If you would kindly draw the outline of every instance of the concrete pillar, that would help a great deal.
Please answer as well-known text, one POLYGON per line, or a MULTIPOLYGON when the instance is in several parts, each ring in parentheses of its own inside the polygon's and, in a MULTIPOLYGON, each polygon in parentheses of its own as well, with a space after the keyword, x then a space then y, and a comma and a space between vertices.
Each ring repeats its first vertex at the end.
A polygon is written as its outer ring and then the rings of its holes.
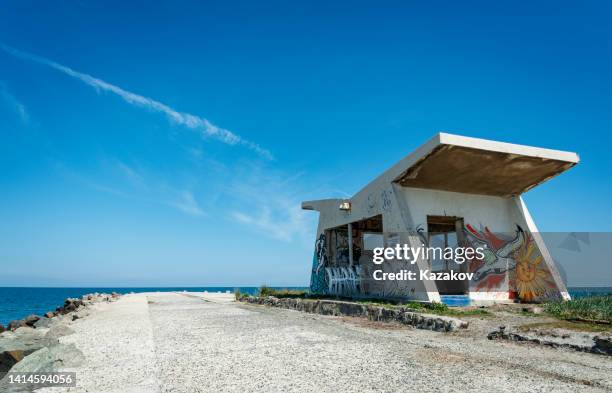
POLYGON ((352 223, 349 223, 348 226, 348 235, 349 255, 349 266, 353 267, 353 240, 352 227, 352 223))

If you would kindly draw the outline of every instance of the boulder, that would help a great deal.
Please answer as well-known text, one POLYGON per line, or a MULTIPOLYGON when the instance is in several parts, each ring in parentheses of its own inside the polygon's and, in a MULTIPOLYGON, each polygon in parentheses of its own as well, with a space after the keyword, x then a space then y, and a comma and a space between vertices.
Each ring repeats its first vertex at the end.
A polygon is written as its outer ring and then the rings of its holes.
MULTIPOLYGON (((43 373, 56 371, 61 368, 76 367, 82 365, 85 359, 81 351, 77 349, 74 344, 58 344, 50 347, 44 347, 24 357, 10 369, 11 372, 22 373, 43 373)), ((15 392, 19 391, 30 392, 32 390, 26 386, 14 385, 9 384, 6 375, 0 382, 0 392, 15 392)))
POLYGON ((610 336, 605 337, 603 336, 597 336, 593 339, 594 341, 593 352, 601 354, 610 355, 612 355, 612 337, 610 336))
POLYGON ((17 340, 6 339, 2 338, 4 339, 0 339, 0 374, 8 372, 15 364, 21 360, 27 355, 26 348, 24 344, 17 340))
POLYGON ((84 305, 84 301, 82 299, 74 298, 67 298, 65 301, 63 306, 56 309, 57 314, 67 314, 67 313, 75 311, 80 307, 84 305))
POLYGON ((57 366, 64 368, 69 367, 76 367, 80 366, 85 362, 85 358, 82 352, 73 344, 61 344, 49 347, 50 352, 53 357, 55 361, 57 366))
POLYGON ((24 320, 13 320, 9 322, 8 327, 9 330, 15 330, 21 327, 23 327, 27 326, 27 325, 24 320))
POLYGON ((54 359, 48 347, 44 347, 26 356, 18 363, 11 369, 11 372, 50 372, 54 371, 54 359))
POLYGON ((41 319, 41 317, 37 315, 33 314, 28 316, 24 319, 25 324, 28 326, 32 327, 37 321, 41 319))
POLYGON ((53 324, 57 323, 57 318, 41 318, 41 319, 37 321, 34 325, 35 329, 46 328, 50 328, 53 324))
POLYGON ((28 327, 22 327, 14 331, 14 340, 21 342, 26 348, 26 352, 30 353, 43 347, 47 346, 51 346, 57 344, 58 340, 52 337, 47 337, 45 332, 28 327))
POLYGON ((53 325, 45 335, 46 340, 47 339, 56 340, 60 338, 61 337, 69 335, 74 333, 74 330, 73 330, 67 326, 61 323, 56 323, 58 324, 53 325))

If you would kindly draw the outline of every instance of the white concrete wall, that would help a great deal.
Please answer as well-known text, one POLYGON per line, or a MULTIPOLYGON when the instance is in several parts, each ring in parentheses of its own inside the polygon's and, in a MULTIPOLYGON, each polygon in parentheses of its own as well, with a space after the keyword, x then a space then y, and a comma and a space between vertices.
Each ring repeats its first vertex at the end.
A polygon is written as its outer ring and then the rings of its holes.
POLYGON ((405 202, 415 228, 420 225, 427 229, 427 216, 430 215, 463 217, 465 224, 470 224, 477 227, 480 225, 487 226, 491 231, 496 232, 510 233, 514 231, 515 226, 512 212, 514 205, 513 199, 491 196, 475 195, 433 190, 420 189, 401 187, 395 192, 399 192, 398 198, 402 198, 405 202))

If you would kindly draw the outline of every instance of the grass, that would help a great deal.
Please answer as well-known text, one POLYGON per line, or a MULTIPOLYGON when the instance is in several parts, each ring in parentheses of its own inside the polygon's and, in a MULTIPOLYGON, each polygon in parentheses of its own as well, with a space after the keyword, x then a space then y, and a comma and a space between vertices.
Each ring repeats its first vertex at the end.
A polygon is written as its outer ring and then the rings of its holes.
POLYGON ((395 308, 396 307, 402 307, 419 312, 434 314, 438 315, 453 316, 491 316, 492 314, 488 311, 484 309, 463 309, 451 308, 447 305, 443 303, 433 302, 429 303, 417 302, 412 302, 403 304, 389 303, 381 300, 371 299, 373 300, 361 301, 361 303, 376 305, 395 308))
POLYGON ((326 296, 309 295, 308 291, 301 290, 275 289, 262 284, 259 290, 258 296, 273 296, 279 298, 307 298, 315 300, 317 299, 336 300, 342 300, 390 308, 404 307, 419 312, 449 316, 490 316, 493 314, 484 309, 463 309, 449 308, 447 304, 435 302, 430 303, 412 302, 403 304, 399 302, 395 302, 387 299, 380 299, 374 298, 357 300, 357 299, 326 296))
POLYGON ((580 298, 567 301, 557 301, 549 303, 545 305, 545 311, 549 314, 557 318, 564 320, 576 320, 584 322, 595 321, 600 321, 612 324, 612 294, 605 296, 597 296, 580 298))
POLYGON ((544 329, 545 330, 558 328, 563 329, 582 332, 593 332, 597 333, 602 332, 612 333, 612 325, 598 324, 560 320, 561 321, 549 322, 530 323, 520 326, 518 330, 525 332, 544 329))
POLYGON ((259 296, 273 296, 279 298, 303 298, 307 297, 308 292, 304 290, 277 289, 272 288, 265 285, 262 285, 259 290, 259 296))
POLYGON ((492 314, 487 310, 478 308, 474 309, 465 309, 451 308, 447 305, 443 303, 434 302, 430 303, 424 303, 426 304, 416 303, 421 305, 425 311, 435 314, 449 316, 491 316, 492 314))

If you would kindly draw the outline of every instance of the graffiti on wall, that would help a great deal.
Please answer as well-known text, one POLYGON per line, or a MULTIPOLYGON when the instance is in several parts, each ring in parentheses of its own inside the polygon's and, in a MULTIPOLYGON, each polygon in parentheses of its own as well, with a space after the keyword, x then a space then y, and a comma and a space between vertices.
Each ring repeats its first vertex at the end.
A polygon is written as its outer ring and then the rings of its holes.
POLYGON ((492 233, 486 226, 483 230, 477 230, 472 226, 467 224, 465 228, 466 237, 468 241, 474 248, 479 247, 483 248, 484 258, 480 259, 475 259, 470 262, 469 271, 474 273, 470 289, 474 291, 509 291, 508 273, 514 266, 513 253, 520 248, 524 241, 525 234, 521 227, 517 226, 516 232, 513 238, 507 239, 502 238, 501 235, 492 233))
MULTIPOLYGON (((475 274, 470 282, 470 291, 481 292, 513 292, 520 300, 533 301, 559 297, 559 291, 548 267, 531 234, 525 231, 518 225, 512 234, 493 233, 486 226, 478 229, 468 224, 464 228, 465 241, 472 247, 482 247, 484 255, 483 259, 473 259, 468 262, 468 271, 475 274)), ((404 283, 400 286, 398 281, 386 282, 375 281, 368 279, 372 274, 372 266, 358 257, 355 265, 349 263, 342 235, 339 243, 328 250, 328 239, 323 232, 316 241, 311 274, 311 292, 344 296, 365 295, 388 297, 400 297, 410 290, 404 283)), ((423 244, 427 247, 427 236, 422 226, 418 226, 416 232, 423 244)), ((391 271, 409 267, 399 264, 387 265, 391 271)), ((387 244, 396 237, 387 236, 387 244)))
POLYGON ((311 276, 311 281, 310 290, 314 293, 325 293, 327 288, 326 281, 325 268, 328 258, 327 254, 326 237, 324 233, 322 233, 315 243, 315 251, 313 256, 313 260, 311 276))
POLYGON ((558 296, 558 290, 541 254, 534 243, 532 235, 526 232, 518 224, 515 233, 511 236, 505 236, 501 234, 495 234, 485 227, 481 231, 468 224, 465 228, 466 239, 473 247, 484 247, 484 258, 470 260, 469 271, 475 273, 470 286, 470 291, 483 291, 487 292, 504 291, 514 292, 520 300, 531 301, 558 296))
POLYGON ((559 292, 549 270, 544 262, 543 257, 536 246, 531 235, 527 235, 524 244, 514 253, 516 265, 510 281, 511 288, 515 289, 520 299, 527 301, 532 301, 545 298, 558 297, 559 292))
POLYGON ((345 264, 349 264, 349 251, 348 236, 348 232, 334 231, 331 237, 333 242, 335 243, 333 248, 334 254, 334 258, 336 263, 345 264))
POLYGON ((360 266, 348 266, 346 267, 331 267, 325 268, 327 281, 328 285, 327 289, 327 293, 334 295, 348 296, 360 294, 361 290, 362 271, 360 266))

